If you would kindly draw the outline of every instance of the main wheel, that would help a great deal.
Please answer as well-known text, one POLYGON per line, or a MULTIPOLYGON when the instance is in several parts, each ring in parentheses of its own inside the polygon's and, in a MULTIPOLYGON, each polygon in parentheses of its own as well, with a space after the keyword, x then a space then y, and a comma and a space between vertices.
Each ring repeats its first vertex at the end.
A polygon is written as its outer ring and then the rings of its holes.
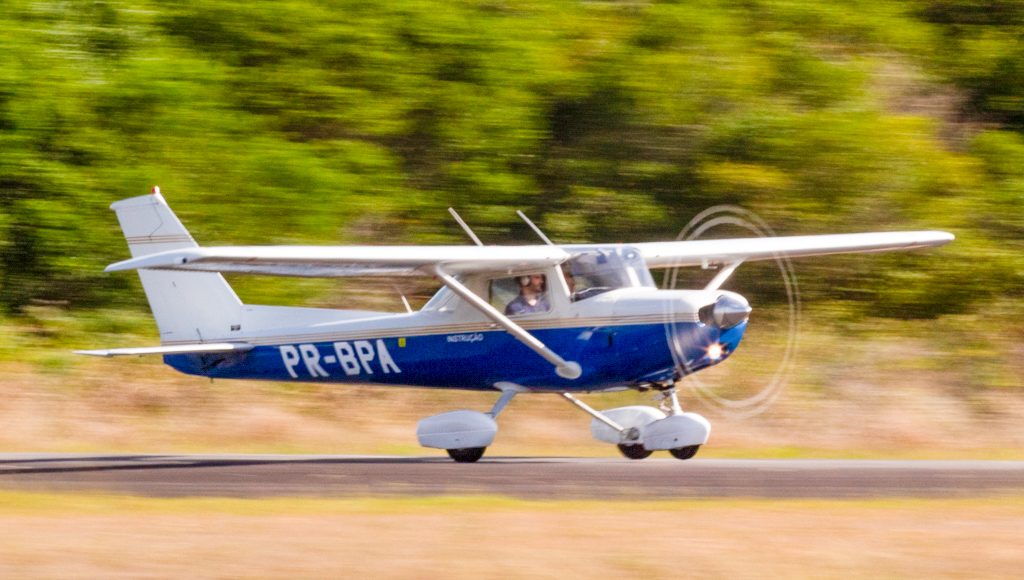
POLYGON ((478 461, 484 454, 486 447, 477 447, 473 448, 448 449, 446 450, 450 457, 457 462, 464 463, 470 463, 478 461))
POLYGON ((649 457, 653 452, 644 448, 642 444, 635 444, 631 445, 619 444, 618 448, 625 457, 636 460, 643 459, 649 457))
POLYGON ((695 456, 695 455, 699 449, 700 445, 693 445, 690 446, 672 449, 669 450, 672 455, 678 459, 683 460, 689 459, 695 456))

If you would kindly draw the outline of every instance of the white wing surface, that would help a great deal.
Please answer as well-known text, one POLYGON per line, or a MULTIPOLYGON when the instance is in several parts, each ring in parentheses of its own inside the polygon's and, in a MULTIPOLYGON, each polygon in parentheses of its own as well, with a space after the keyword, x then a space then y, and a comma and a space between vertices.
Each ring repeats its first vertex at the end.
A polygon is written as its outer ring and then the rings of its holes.
POLYGON ((850 253, 870 253, 928 248, 945 245, 954 239, 953 234, 937 231, 869 233, 804 236, 641 243, 633 244, 643 255, 649 268, 659 268, 728 264, 744 261, 770 260, 782 257, 795 258, 850 253))
MULTIPOLYGON (((524 272, 562 263, 569 259, 573 252, 602 248, 609 245, 537 246, 268 246, 200 247, 172 250, 122 261, 106 267, 107 272, 138 269, 226 272, 299 277, 401 276, 435 276, 438 270, 453 274, 484 272, 524 272)), ((847 253, 867 253, 917 249, 941 246, 953 240, 954 236, 945 232, 927 231, 685 241, 630 244, 640 251, 651 268, 733 264, 738 262, 816 256, 847 253)))
POLYGON ((433 276, 436 267, 451 273, 518 271, 556 265, 568 259, 569 253, 556 246, 240 246, 236 247, 203 247, 169 251, 115 263, 107 267, 106 271, 145 269, 227 272, 300 277, 394 276, 433 276))

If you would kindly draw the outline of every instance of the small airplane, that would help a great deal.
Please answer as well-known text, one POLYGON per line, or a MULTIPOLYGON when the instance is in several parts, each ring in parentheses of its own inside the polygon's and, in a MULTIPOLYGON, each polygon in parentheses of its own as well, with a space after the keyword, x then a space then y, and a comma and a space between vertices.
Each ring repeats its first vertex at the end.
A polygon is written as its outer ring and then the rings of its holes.
POLYGON ((929 248, 948 244, 955 236, 939 231, 876 233, 642 243, 555 245, 520 212, 545 244, 524 246, 484 246, 453 210, 452 214, 476 245, 454 246, 267 246, 199 247, 155 187, 153 193, 112 203, 133 258, 107 266, 106 272, 137 270, 160 332, 161 347, 74 351, 84 355, 104 356, 161 354, 165 363, 184 373, 213 378, 372 384, 501 392, 491 411, 456 410, 425 418, 417 423, 417 438, 424 447, 443 449, 457 462, 477 462, 498 433, 497 417, 515 395, 523 393, 557 393, 592 416, 592 437, 617 446, 624 456, 640 460, 661 449, 680 459, 690 459, 708 439, 711 425, 702 415, 682 411, 674 385, 684 376, 725 361, 739 346, 752 308, 743 296, 720 288, 739 265, 747 261, 929 248), (444 286, 419 310, 400 313, 242 304, 220 272, 292 277, 419 276, 434 278, 444 286), (573 394, 631 389, 659 391, 660 408, 640 405, 597 411, 573 394), (721 267, 704 289, 658 290, 650 268, 721 267))

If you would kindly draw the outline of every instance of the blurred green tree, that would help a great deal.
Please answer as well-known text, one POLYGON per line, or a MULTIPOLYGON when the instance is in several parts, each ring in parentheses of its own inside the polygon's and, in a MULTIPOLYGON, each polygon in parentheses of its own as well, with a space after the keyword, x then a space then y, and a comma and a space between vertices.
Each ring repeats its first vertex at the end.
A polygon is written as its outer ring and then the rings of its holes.
MULTIPOLYGON (((207 244, 342 243, 460 243, 464 237, 443 209, 453 204, 489 243, 535 243, 534 236, 513 214, 523 208, 559 242, 671 239, 690 218, 712 204, 737 203, 760 213, 782 234, 923 228, 949 229, 960 237, 944 254, 825 261, 800 269, 807 300, 845 300, 873 315, 926 318, 966 310, 994 297, 1019 294, 1022 265, 1022 95, 1024 2, 760 0, 731 4, 701 0, 642 4, 553 2, 536 6, 487 1, 398 0, 383 4, 355 0, 58 2, 7 1, 0 17, 0 304, 10 313, 35 300, 65 300, 75 307, 145 304, 130 277, 102 275, 102 265, 127 256, 108 203, 160 186, 196 238, 207 244)), ((242 294, 252 300, 286 299, 320 303, 333 293, 331 284, 307 283, 298 294, 270 281, 239 279, 242 294)))

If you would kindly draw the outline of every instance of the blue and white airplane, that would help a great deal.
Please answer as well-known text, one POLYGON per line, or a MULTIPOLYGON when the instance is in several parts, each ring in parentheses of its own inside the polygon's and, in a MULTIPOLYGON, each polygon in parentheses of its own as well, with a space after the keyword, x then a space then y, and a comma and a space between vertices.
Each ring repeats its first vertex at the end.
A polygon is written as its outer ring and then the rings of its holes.
POLYGON ((422 446, 445 449, 456 462, 476 462, 496 437, 498 414, 519 393, 558 393, 594 417, 590 428, 595 439, 616 445, 625 456, 639 460, 664 449, 679 459, 689 459, 708 439, 711 425, 701 415, 682 411, 673 385, 682 377, 723 361, 738 348, 752 310, 744 297, 719 287, 745 261, 938 247, 954 240, 949 233, 930 231, 619 244, 555 245, 531 224, 546 244, 530 246, 483 246, 467 227, 477 246, 343 246, 199 247, 156 189, 153 193, 112 203, 133 258, 107 266, 106 272, 137 270, 160 332, 161 347, 75 351, 96 356, 160 354, 168 365, 184 373, 219 378, 371 384, 494 391, 501 395, 489 413, 460 409, 420 420, 416 433, 422 446), (296 277, 423 276, 437 279, 444 287, 417 312, 399 313, 252 305, 242 303, 220 272, 296 277), (573 394, 630 389, 662 391, 662 407, 631 406, 597 412, 573 394), (722 267, 703 290, 658 290, 649 269, 687 266, 722 267))

